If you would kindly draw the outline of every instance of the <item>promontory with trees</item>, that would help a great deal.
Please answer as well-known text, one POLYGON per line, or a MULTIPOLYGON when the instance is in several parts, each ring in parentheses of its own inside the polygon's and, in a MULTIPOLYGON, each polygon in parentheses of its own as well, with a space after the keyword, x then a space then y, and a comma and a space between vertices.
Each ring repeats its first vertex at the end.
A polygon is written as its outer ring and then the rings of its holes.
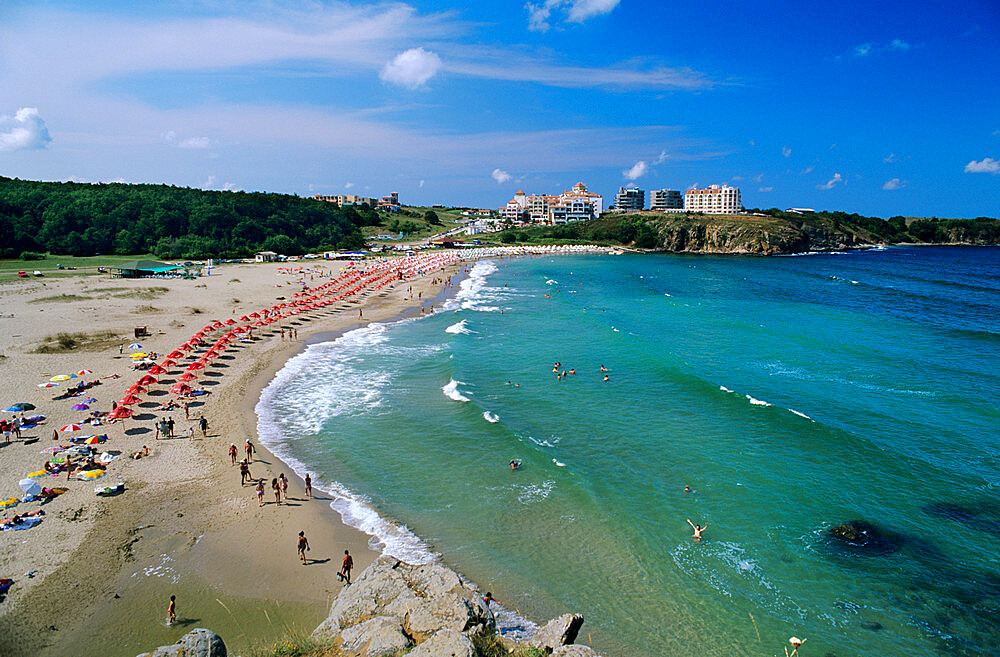
MULTIPOLYGON (((163 185, 37 182, 0 177, 0 256, 9 259, 36 252, 75 255, 151 253, 160 258, 245 257, 261 249, 292 255, 331 249, 358 249, 365 245, 365 227, 405 233, 418 229, 417 221, 428 227, 442 224, 436 212, 402 212, 406 219, 384 215, 364 205, 339 207, 335 204, 286 194, 207 191, 163 185)), ((479 240, 506 243, 595 243, 669 252, 775 254, 863 247, 876 244, 914 243, 1000 245, 1000 221, 985 217, 973 219, 878 218, 840 212, 789 213, 773 209, 741 215, 705 215, 690 213, 607 214, 596 220, 552 226, 513 226, 500 232, 478 235, 479 240)))

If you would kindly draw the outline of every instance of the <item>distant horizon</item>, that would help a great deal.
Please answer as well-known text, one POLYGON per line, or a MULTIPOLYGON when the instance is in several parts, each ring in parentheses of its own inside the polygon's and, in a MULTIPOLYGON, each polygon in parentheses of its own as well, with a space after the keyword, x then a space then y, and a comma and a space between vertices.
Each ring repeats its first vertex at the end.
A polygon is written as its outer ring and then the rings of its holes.
POLYGON ((992 0, 958 0, 958 4, 917 6, 897 0, 842 4, 778 2, 754 7, 732 0, 694 6, 629 0, 536 0, 523 4, 484 0, 474 3, 343 1, 222 3, 212 0, 167 4, 151 1, 13 0, 0 6, 0 175, 32 180, 163 184, 210 190, 259 190, 300 195, 354 193, 376 197, 393 190, 409 203, 427 205, 441 198, 460 206, 501 207, 519 186, 530 192, 557 193, 580 181, 606 198, 630 182, 647 189, 703 187, 712 184, 740 186, 746 207, 833 207, 868 216, 998 216, 1000 207, 1000 87, 984 82, 982 71, 1000 69, 1000 6, 992 0))
MULTIPOLYGON (((201 187, 164 182, 141 182, 116 180, 102 181, 68 180, 43 180, 18 178, 26 182, 55 183, 73 183, 98 185, 107 184, 170 186, 209 192, 234 192, 272 194, 283 194, 308 199, 318 195, 336 195, 315 192, 308 195, 263 189, 252 190, 236 189, 223 190, 217 189, 206 189, 201 187)), ((902 216, 908 219, 937 219, 941 220, 986 218, 1000 221, 1000 216, 983 215, 963 216, 918 215, 894 213, 885 215, 867 214, 843 209, 821 208, 812 208, 816 212, 842 212, 883 219, 887 219, 894 216, 902 216)), ((496 207, 431 201, 426 203, 407 203, 402 198, 399 204, 403 207, 482 209, 497 210, 500 206, 496 207)), ((747 207, 744 202, 744 209, 764 211, 774 209, 785 211, 792 209, 803 209, 805 206, 755 206, 747 207)), ((391 192, 372 192, 375 199, 391 192)), ((605 209, 604 214, 616 214, 616 211, 605 209)), ((656 212, 648 207, 644 207, 641 211, 656 212)), ((13 179, 19 177, 0 174, 0 176, 13 179)), ((651 190, 638 186, 646 192, 651 190)), ((602 195, 604 199, 609 199, 608 195, 602 195)), ((530 191, 525 193, 529 196, 533 194, 530 191)), ((368 194, 357 194, 362 197, 368 194)), ((685 210, 682 212, 697 212, 685 210)))

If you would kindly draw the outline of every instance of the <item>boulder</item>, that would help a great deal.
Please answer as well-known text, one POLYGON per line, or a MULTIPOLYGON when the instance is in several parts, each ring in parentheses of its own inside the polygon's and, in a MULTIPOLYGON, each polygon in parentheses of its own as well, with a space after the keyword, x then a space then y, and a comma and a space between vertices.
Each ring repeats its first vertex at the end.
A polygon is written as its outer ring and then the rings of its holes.
POLYGON ((137 657, 227 657, 227 649, 221 637, 209 630, 201 628, 197 628, 186 634, 176 643, 171 645, 158 647, 153 652, 141 654, 137 657))
POLYGON ((443 629, 438 631, 407 654, 407 657, 477 657, 477 652, 469 637, 453 629, 443 629))
POLYGON ((868 556, 883 556, 897 552, 905 541, 903 536, 890 530, 885 529, 863 520, 851 520, 829 529, 828 534, 831 543, 844 548, 853 554, 868 556))
POLYGON ((552 657, 596 657, 597 654, 591 648, 587 646, 576 644, 571 644, 558 647, 551 652, 552 657))
POLYGON ((341 630, 377 616, 392 616, 399 620, 405 632, 416 642, 423 641, 439 630, 446 628, 461 632, 480 624, 491 631, 495 630, 495 620, 475 586, 447 567, 437 564, 411 565, 383 555, 364 571, 354 583, 344 588, 333 602, 329 616, 315 631, 315 635, 329 637, 337 635, 341 630))
POLYGON ((363 655, 365 657, 380 657, 396 654, 402 651, 410 645, 410 641, 404 633, 402 626, 398 618, 389 616, 377 616, 377 617, 350 627, 340 632, 340 649, 347 653, 363 655))
POLYGON ((584 621, 583 615, 578 614, 565 614, 550 621, 544 626, 526 643, 530 646, 541 649, 548 653, 553 651, 557 648, 574 642, 584 621))

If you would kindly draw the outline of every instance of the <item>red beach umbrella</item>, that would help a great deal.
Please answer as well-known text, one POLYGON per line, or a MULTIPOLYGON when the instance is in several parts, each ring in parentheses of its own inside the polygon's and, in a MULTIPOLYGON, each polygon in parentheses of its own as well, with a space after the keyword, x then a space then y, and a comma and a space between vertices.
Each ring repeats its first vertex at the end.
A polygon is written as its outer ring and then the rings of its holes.
POLYGON ((62 432, 72 432, 81 430, 81 426, 76 424, 70 424, 64 426, 59 430, 62 432))
POLYGON ((186 369, 187 371, 191 371, 204 369, 205 365, 199 362, 194 362, 187 366, 186 369))
POLYGON ((177 394, 182 394, 191 390, 191 387, 185 383, 178 383, 170 388, 170 392, 177 394))
POLYGON ((132 394, 129 394, 121 400, 119 402, 120 405, 130 405, 140 403, 143 401, 141 399, 132 394))
POLYGON ((197 380, 197 376, 193 374, 186 372, 182 374, 177 378, 178 381, 182 381, 184 382, 197 380))
POLYGON ((247 315, 243 315, 238 319, 241 321, 248 321, 249 317, 247 315))
POLYGON ((168 358, 175 359, 184 357, 184 353, 178 350, 175 350, 168 354, 168 358))
POLYGON ((162 374, 166 373, 166 369, 159 365, 154 365, 147 370, 151 374, 162 374))
POLYGON ((122 419, 131 416, 132 411, 126 407, 120 406, 108 414, 108 417, 114 419, 122 419))
POLYGON ((142 393, 148 392, 146 388, 140 385, 136 384, 136 385, 131 386, 125 390, 126 394, 132 395, 142 393))
POLYGON ((236 324, 236 322, 234 319, 230 318, 224 322, 225 325, 230 326, 236 324))
POLYGON ((142 385, 146 386, 157 383, 157 380, 154 376, 147 375, 140 378, 137 382, 138 385, 142 385))
POLYGON ((172 359, 168 358, 162 364, 161 362, 161 366, 165 368, 175 366, 177 362, 172 359))

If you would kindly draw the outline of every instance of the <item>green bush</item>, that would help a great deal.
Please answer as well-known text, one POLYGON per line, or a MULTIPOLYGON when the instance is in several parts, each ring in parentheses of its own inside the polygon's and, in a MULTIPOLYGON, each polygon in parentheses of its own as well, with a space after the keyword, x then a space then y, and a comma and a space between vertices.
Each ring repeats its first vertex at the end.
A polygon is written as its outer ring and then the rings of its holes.
POLYGON ((46 259, 46 254, 37 252, 29 251, 23 251, 20 255, 20 259, 26 261, 37 261, 46 259))

